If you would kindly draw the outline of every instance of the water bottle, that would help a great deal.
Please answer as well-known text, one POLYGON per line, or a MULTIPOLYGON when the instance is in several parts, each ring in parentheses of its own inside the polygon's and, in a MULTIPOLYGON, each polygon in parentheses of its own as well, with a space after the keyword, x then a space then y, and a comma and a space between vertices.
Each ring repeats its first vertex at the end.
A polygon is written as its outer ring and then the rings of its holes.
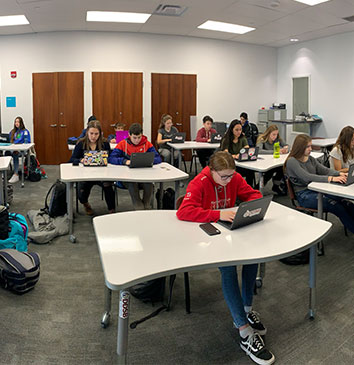
POLYGON ((280 158, 280 146, 279 142, 275 142, 277 143, 274 143, 273 152, 273 157, 276 158, 280 158))

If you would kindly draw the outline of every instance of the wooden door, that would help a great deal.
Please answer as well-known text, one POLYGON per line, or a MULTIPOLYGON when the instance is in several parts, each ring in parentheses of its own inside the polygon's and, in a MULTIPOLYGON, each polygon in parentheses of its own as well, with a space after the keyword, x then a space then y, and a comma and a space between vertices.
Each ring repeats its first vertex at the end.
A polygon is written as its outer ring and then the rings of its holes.
POLYGON ((105 136, 114 133, 113 125, 117 122, 125 123, 125 129, 129 129, 130 125, 136 122, 142 123, 143 93, 142 89, 143 85, 142 77, 143 73, 108 72, 92 72, 92 89, 93 113, 102 125, 103 131, 105 136))
POLYGON ((73 136, 78 136, 81 132, 83 125, 84 112, 83 101, 83 72, 61 72, 59 73, 37 73, 33 74, 33 105, 34 127, 34 138, 35 146, 38 158, 41 164, 58 164, 66 162, 70 159, 71 152, 67 149, 67 138, 73 136))
POLYGON ((37 157, 41 164, 58 164, 59 162, 56 145, 58 134, 58 73, 37 73, 32 75, 33 77, 33 108, 34 136, 35 148, 37 153, 37 157))
MULTIPOLYGON (((172 116, 174 124, 180 132, 186 132, 186 140, 190 140, 190 116, 196 115, 196 99, 197 75, 181 74, 159 74, 153 73, 151 77, 152 83, 152 90, 151 94, 152 102, 152 141, 156 141, 158 129, 162 115, 166 113, 172 116)), ((185 153, 186 159, 189 159, 187 153, 185 153)))

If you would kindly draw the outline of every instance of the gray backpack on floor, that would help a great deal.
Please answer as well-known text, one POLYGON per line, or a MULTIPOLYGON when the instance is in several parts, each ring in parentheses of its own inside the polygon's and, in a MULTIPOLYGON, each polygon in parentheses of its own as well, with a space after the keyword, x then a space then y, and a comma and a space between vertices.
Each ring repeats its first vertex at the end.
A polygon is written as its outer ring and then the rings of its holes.
POLYGON ((0 252, 0 286, 17 294, 23 294, 33 289, 39 279, 40 271, 40 259, 37 253, 20 252, 14 249, 2 249, 0 252))

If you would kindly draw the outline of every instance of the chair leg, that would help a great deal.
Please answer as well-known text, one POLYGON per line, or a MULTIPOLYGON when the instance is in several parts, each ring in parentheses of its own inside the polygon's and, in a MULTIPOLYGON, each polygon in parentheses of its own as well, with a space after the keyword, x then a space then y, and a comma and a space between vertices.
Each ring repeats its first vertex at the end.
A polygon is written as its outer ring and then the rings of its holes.
POLYGON ((75 188, 76 192, 76 212, 78 215, 79 211, 78 196, 78 183, 75 184, 76 190, 75 188))
POLYGON ((190 310, 190 289, 189 280, 189 276, 188 272, 185 272, 184 275, 185 294, 185 299, 186 311, 189 315, 191 313, 190 310))
POLYGON ((323 240, 321 240, 321 241, 317 243, 317 255, 319 256, 323 256, 325 255, 324 244, 323 240))

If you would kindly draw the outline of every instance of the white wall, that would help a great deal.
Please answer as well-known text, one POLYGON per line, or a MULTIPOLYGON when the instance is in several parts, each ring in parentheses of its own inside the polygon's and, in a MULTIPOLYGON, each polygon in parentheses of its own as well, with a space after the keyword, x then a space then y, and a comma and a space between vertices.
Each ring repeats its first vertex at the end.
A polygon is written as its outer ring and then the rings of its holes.
POLYGON ((135 33, 93 32, 61 32, 59 33, 42 33, 30 35, 0 36, 1 59, 0 64, 1 115, 2 130, 7 132, 12 128, 14 119, 18 115, 23 116, 27 128, 33 133, 32 92, 32 72, 85 71, 85 121, 92 111, 91 91, 91 71, 143 72, 144 82, 143 104, 144 124, 144 133, 150 136, 151 126, 151 72, 197 74, 198 89, 197 94, 197 115, 199 121, 207 113, 216 119, 229 121, 239 116, 240 112, 247 111, 251 121, 257 122, 257 109, 262 106, 269 106, 275 101, 276 91, 277 54, 274 48, 224 41, 185 37, 156 35, 135 33), (5 96, 17 96, 17 108, 5 108, 5 96), (18 75, 16 79, 11 79, 10 71, 17 71, 18 75))
POLYGON ((315 136, 328 137, 336 137, 344 126, 349 125, 354 125, 354 114, 353 110, 354 98, 354 33, 352 32, 285 47, 278 50, 278 93, 277 100, 287 103, 288 113, 288 117, 292 117, 292 77, 303 76, 310 76, 310 113, 322 116, 323 122, 316 130, 315 136))

